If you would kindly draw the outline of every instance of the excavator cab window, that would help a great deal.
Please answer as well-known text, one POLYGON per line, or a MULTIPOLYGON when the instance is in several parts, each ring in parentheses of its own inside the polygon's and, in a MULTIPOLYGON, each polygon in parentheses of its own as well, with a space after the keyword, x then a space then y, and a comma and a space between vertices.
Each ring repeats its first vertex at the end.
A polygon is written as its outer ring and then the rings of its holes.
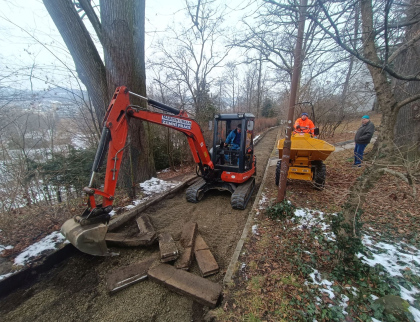
POLYGON ((212 160, 216 167, 222 170, 227 171, 242 173, 251 169, 253 160, 253 139, 254 119, 249 118, 242 116, 230 117, 234 115, 216 115, 214 127, 214 140, 212 154, 212 160), (231 133, 237 129, 239 124, 241 128, 240 139, 240 144, 232 142, 232 140, 235 136, 231 133), (213 155, 213 151, 217 152, 213 155))

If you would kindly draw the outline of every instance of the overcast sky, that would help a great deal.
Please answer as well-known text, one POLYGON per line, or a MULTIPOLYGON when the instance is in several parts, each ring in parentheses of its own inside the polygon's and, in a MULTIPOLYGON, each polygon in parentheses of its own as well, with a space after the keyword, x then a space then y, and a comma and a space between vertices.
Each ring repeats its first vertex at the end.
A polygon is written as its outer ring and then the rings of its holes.
MULTIPOLYGON (((31 85, 28 81, 22 82, 22 78, 28 79, 31 72, 29 67, 33 65, 40 67, 47 71, 50 79, 55 81, 67 73, 63 70, 63 64, 73 67, 73 62, 53 22, 45 8, 41 0, 23 0, 25 1, 0 0, 1 7, 0 20, 0 39, 1 43, 0 62, 2 71, 7 66, 9 71, 19 70, 21 76, 2 80, 1 86, 9 86, 17 88, 27 88, 31 85), (44 43, 45 47, 38 43, 44 43)), ((148 0, 146 4, 146 55, 151 53, 150 47, 152 43, 165 29, 171 22, 180 23, 185 19, 182 10, 185 6, 185 0, 148 0)), ((237 0, 228 1, 228 6, 225 0, 219 0, 218 3, 222 6, 226 6, 226 20, 234 27, 244 12, 240 9, 244 6, 243 1, 237 0)), ((32 85, 38 90, 48 85, 33 78, 32 85)))

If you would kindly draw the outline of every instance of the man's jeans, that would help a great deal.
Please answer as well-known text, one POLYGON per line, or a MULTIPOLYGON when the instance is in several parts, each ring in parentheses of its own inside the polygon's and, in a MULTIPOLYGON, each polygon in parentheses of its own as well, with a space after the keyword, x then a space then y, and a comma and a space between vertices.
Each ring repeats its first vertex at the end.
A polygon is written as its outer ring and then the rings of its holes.
POLYGON ((354 152, 354 165, 360 165, 363 159, 363 157, 364 151, 367 145, 368 144, 357 144, 356 142, 354 152))

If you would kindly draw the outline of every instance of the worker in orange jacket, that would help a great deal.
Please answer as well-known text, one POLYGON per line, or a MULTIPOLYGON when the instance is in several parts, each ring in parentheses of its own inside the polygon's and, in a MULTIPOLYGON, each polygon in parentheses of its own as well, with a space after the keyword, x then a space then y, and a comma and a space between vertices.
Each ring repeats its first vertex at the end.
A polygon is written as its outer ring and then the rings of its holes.
POLYGON ((315 127, 314 123, 308 118, 308 114, 304 112, 303 114, 302 112, 301 118, 298 118, 295 123, 294 126, 296 132, 307 133, 311 133, 313 137, 315 127))

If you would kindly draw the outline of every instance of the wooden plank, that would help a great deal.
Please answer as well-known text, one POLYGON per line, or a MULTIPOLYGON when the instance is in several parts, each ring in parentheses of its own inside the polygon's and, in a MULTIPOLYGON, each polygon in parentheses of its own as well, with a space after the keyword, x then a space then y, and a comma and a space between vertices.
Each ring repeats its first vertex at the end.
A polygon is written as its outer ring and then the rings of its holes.
POLYGON ((194 250, 195 251, 209 249, 208 245, 206 243, 201 235, 202 234, 197 234, 195 241, 194 250))
POLYGON ((189 247, 185 248, 181 255, 177 260, 175 263, 175 267, 178 269, 188 270, 190 269, 193 258, 193 253, 194 255, 193 249, 192 247, 189 247))
POLYGON ((127 247, 146 246, 152 245, 156 240, 156 234, 154 233, 148 233, 140 235, 137 235, 133 237, 128 237, 123 233, 107 233, 105 237, 106 242, 110 245, 127 247))
POLYGON ((139 233, 141 234, 152 233, 156 233, 151 221, 150 217, 144 214, 137 218, 136 222, 139 229, 139 233))
POLYGON ((106 283, 108 292, 112 294, 147 278, 147 273, 149 269, 152 264, 156 259, 154 256, 153 258, 149 258, 141 262, 130 265, 116 270, 110 273, 106 277, 106 283))
POLYGON ((213 255, 209 249, 205 250, 200 250, 195 252, 195 257, 199 267, 201 273, 203 277, 206 277, 215 274, 219 271, 219 267, 213 255))
POLYGON ((176 268, 185 270, 189 270, 193 259, 194 250, 193 250, 195 239, 198 229, 197 223, 193 222, 187 222, 184 226, 181 234, 180 243, 184 249, 180 257, 175 264, 176 268))
POLYGON ((148 275, 151 280, 167 287, 171 290, 179 294, 187 296, 197 302, 210 307, 211 308, 215 308, 222 291, 222 286, 198 276, 182 270, 179 270, 168 264, 161 264, 148 270, 148 275))
POLYGON ((219 267, 214 257, 209 248, 200 234, 196 238, 195 248, 194 254, 199 267, 201 273, 203 277, 209 276, 214 274, 219 271, 219 267))
POLYGON ((180 240, 181 245, 185 248, 190 247, 194 247, 194 243, 195 239, 198 229, 197 223, 193 222, 187 222, 183 227, 180 240))
POLYGON ((166 262, 176 260, 179 256, 179 252, 177 247, 170 233, 164 232, 159 235, 159 245, 161 257, 161 262, 166 262))

